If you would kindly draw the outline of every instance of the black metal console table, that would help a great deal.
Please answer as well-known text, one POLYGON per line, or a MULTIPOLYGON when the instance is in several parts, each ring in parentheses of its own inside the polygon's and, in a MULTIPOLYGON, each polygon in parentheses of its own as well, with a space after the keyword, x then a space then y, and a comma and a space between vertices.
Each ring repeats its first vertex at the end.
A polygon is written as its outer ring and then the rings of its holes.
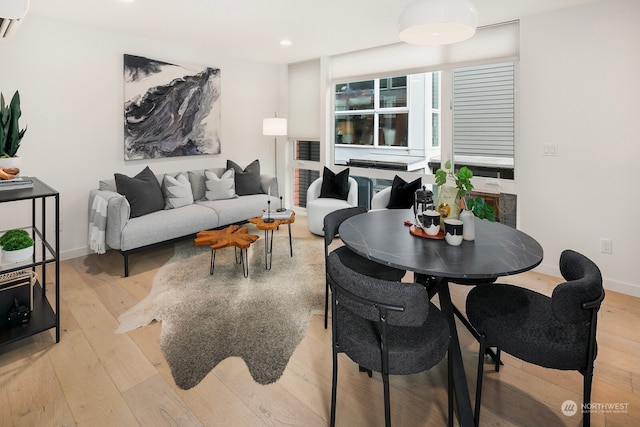
POLYGON ((59 193, 45 183, 34 177, 28 177, 33 183, 33 187, 0 191, 0 215, 3 215, 2 208, 4 204, 23 201, 31 201, 31 225, 25 224, 24 229, 29 230, 35 243, 33 256, 22 262, 7 264, 0 264, 0 274, 29 270, 38 272, 39 277, 33 287, 32 313, 28 322, 17 326, 0 326, 0 346, 8 344, 53 328, 57 329, 55 333, 56 344, 60 339, 60 280, 59 257, 60 250, 59 235, 59 193), (47 295, 47 268, 49 264, 53 265, 53 273, 54 301, 50 301, 47 295), (47 207, 53 204, 55 219, 52 230, 47 230, 47 219, 51 212, 47 207))

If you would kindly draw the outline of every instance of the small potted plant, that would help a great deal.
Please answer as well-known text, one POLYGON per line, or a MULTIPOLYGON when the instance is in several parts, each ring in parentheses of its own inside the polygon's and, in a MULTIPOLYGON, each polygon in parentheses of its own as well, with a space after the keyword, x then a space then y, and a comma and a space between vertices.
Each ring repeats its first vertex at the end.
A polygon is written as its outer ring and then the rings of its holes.
POLYGON ((19 162, 17 154, 21 141, 27 129, 20 129, 19 124, 19 119, 21 115, 20 98, 19 91, 16 91, 8 105, 5 104, 4 96, 0 93, 0 167, 9 168, 19 168, 19 162))
POLYGON ((24 261, 33 255, 34 247, 34 241, 27 231, 22 229, 13 229, 5 232, 0 238, 0 247, 2 247, 2 256, 1 260, 2 264, 6 264, 24 261))
POLYGON ((473 174, 471 170, 465 166, 461 167, 457 173, 454 173, 451 168, 451 163, 448 159, 445 164, 444 169, 440 168, 435 172, 435 182, 439 187, 437 209, 445 219, 450 218, 457 219, 460 211, 461 205, 464 201, 466 195, 472 191, 474 187, 471 181, 473 174), (450 177, 455 181, 456 187, 446 186, 447 178, 450 177))
POLYGON ((438 197, 437 208, 441 215, 443 220, 447 218, 458 218, 464 222, 463 237, 464 240, 475 240, 475 230, 473 216, 491 221, 495 221, 495 212, 492 206, 488 205, 482 197, 470 198, 468 196, 474 188, 471 179, 473 175, 472 171, 466 166, 461 167, 456 174, 451 169, 451 163, 447 160, 444 170, 439 168, 436 172, 436 177, 435 181, 440 189, 438 197), (453 178, 456 184, 455 188, 445 186, 448 176, 453 178), (459 209, 463 209, 462 213, 459 209))

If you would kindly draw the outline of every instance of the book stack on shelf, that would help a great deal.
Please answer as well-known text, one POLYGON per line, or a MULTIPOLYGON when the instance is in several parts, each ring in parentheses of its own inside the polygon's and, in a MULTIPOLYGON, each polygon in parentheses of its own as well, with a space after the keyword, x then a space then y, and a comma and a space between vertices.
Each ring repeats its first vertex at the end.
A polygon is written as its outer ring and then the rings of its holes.
POLYGON ((0 191, 8 190, 19 189, 33 188, 33 182, 31 179, 20 177, 10 179, 6 180, 0 180, 0 191))
POLYGON ((263 213, 262 218, 263 220, 269 218, 269 217, 273 219, 289 219, 292 213, 291 209, 286 209, 282 211, 277 211, 265 212, 263 213))

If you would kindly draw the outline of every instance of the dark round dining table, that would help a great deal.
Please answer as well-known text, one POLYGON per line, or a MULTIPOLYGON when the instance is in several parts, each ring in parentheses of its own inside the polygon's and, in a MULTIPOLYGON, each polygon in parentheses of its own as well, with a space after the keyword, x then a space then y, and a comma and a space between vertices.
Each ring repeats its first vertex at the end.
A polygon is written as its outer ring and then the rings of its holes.
POLYGON ((461 246, 451 246, 442 239, 438 240, 415 236, 409 232, 409 228, 403 221, 413 221, 411 210, 394 209, 371 211, 351 218, 341 224, 339 231, 341 240, 352 250, 363 256, 379 263, 427 275, 452 279, 483 279, 520 273, 532 269, 542 261, 543 255, 542 247, 535 239, 523 232, 500 223, 475 218, 475 240, 462 242, 461 246))
POLYGON ((475 240, 464 241, 458 246, 451 246, 442 239, 435 239, 417 236, 411 233, 405 222, 414 222, 411 210, 384 210, 372 211, 352 217, 342 223, 339 229, 340 238, 348 248, 362 256, 379 263, 417 273, 416 277, 435 278, 440 282, 437 289, 441 310, 449 322, 451 337, 450 357, 452 358, 455 399, 459 423, 463 426, 474 426, 472 410, 459 342, 449 287, 452 281, 491 280, 497 277, 516 274, 530 270, 540 264, 543 258, 543 249, 535 239, 523 232, 503 224, 475 218, 475 240))

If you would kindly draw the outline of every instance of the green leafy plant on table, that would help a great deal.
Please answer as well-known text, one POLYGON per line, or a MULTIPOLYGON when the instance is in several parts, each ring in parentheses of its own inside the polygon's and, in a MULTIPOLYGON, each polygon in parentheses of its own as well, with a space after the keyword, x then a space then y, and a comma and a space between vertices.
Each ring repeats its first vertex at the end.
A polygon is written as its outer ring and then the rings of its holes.
POLYGON ((468 167, 464 166, 459 169, 456 174, 452 169, 451 163, 448 159, 445 164, 444 169, 440 168, 435 172, 435 185, 442 186, 446 184, 448 177, 451 177, 455 182, 458 191, 457 195, 465 208, 472 211, 474 215, 481 219, 486 219, 490 221, 496 221, 495 209, 490 205, 481 197, 471 198, 466 197, 473 191, 474 187, 471 181, 473 173, 468 167))
POLYGON ((13 251, 27 248, 34 245, 34 241, 33 240, 27 231, 20 229, 14 229, 6 231, 0 238, 0 245, 4 251, 13 251))
POLYGON ((0 157, 16 157, 20 143, 26 132, 26 128, 21 130, 19 126, 19 119, 21 115, 20 100, 19 91, 16 91, 8 105, 5 104, 4 96, 0 93, 0 157))
POLYGON ((473 175, 472 171, 466 166, 461 167, 457 173, 454 173, 451 168, 451 162, 447 159, 444 169, 440 168, 435 172, 435 182, 437 186, 445 186, 448 176, 453 178, 458 189, 458 196, 462 201, 474 188, 471 179, 473 175))

